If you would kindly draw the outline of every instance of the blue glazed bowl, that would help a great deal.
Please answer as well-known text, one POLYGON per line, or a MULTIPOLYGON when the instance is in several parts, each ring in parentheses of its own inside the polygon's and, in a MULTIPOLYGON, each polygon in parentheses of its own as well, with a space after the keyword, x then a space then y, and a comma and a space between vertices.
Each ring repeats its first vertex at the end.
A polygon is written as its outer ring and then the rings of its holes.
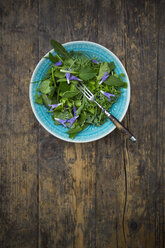
MULTIPOLYGON (((29 93, 31 106, 34 113, 36 117, 39 122, 48 132, 57 137, 63 140, 70 142, 78 143, 82 143, 94 141, 104 137, 110 133, 115 129, 115 125, 108 119, 106 123, 99 127, 96 127, 92 125, 88 126, 85 130, 81 131, 74 139, 70 139, 67 133, 66 133, 68 129, 60 125, 56 125, 55 126, 50 114, 45 106, 41 105, 35 103, 35 96, 37 85, 37 83, 32 83, 32 82, 40 80, 46 72, 50 66, 51 62, 47 59, 42 58, 39 62, 34 71, 31 80, 29 93)), ((84 52, 89 58, 96 57, 100 60, 109 62, 114 61, 116 66, 116 70, 117 74, 123 73, 125 74, 124 81, 127 82, 127 88, 123 88, 121 96, 113 105, 110 110, 110 111, 117 119, 121 121, 125 115, 127 111, 129 105, 130 99, 130 84, 128 76, 126 71, 124 67, 120 61, 111 51, 104 47, 98 44, 92 42, 84 41, 74 41, 63 44, 63 45, 68 51, 72 51, 71 50, 84 52)), ((55 54, 54 50, 51 50, 52 53, 55 54)), ((48 54, 44 55, 47 56, 48 54)))

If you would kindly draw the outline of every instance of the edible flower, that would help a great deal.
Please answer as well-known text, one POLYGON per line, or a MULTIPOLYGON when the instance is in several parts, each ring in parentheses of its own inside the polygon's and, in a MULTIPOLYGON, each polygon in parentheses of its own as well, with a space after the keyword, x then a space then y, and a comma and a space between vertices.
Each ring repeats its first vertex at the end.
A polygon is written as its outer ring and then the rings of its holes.
POLYGON ((108 72, 105 72, 99 84, 99 85, 103 83, 109 76, 109 74, 107 75, 108 72))
POLYGON ((93 63, 99 64, 99 62, 97 60, 93 59, 90 61, 93 63))
POLYGON ((116 96, 113 94, 108 93, 101 90, 100 92, 105 96, 109 98, 109 102, 111 102, 111 96, 114 97, 116 96))
POLYGON ((67 105, 65 105, 65 112, 66 110, 69 106, 67 105))
MULTIPOLYGON (((83 81, 77 77, 76 77, 70 73, 68 72, 66 73, 65 74, 67 81, 67 83, 70 84, 70 80, 77 81, 83 81)), ((71 68, 70 71, 72 70, 71 68)))
POLYGON ((83 81, 77 77, 75 77, 75 76, 71 74, 70 79, 70 80, 77 81, 83 81))
POLYGON ((60 119, 58 118, 53 118, 56 120, 65 127, 68 127, 64 124, 68 121, 66 120, 60 119))
POLYGON ((66 122, 70 123, 69 127, 71 127, 75 121, 78 117, 79 116, 74 116, 76 117, 73 117, 69 120, 66 122))
POLYGON ((62 63, 60 59, 59 62, 57 62, 56 61, 55 66, 59 66, 63 64, 62 63))
POLYGON ((74 115, 75 117, 77 113, 76 112, 76 107, 74 105, 73 108, 74 115))
MULTIPOLYGON (((71 77, 70 73, 66 72, 68 73, 65 73, 66 79, 67 79, 67 83, 70 84, 70 75, 71 77)), ((66 70, 67 70, 67 69, 66 68, 66 70)), ((71 69, 70 70, 71 72, 71 69)))
POLYGON ((61 105, 61 103, 57 103, 59 104, 49 104, 49 107, 51 107, 50 111, 52 111, 57 107, 61 105))
POLYGON ((66 121, 70 123, 69 127, 73 126, 72 125, 79 116, 75 116, 77 115, 76 111, 76 107, 74 105, 73 107, 74 117, 73 117, 69 120, 66 121))

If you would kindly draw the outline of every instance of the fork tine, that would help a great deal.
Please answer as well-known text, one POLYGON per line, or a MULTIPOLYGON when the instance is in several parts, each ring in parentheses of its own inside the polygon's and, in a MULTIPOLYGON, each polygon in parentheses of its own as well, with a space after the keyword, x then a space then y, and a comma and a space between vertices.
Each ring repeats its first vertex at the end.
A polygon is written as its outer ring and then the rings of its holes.
POLYGON ((83 94, 89 99, 90 97, 89 93, 86 91, 85 90, 81 85, 79 87, 77 84, 77 87, 82 93, 83 94))
POLYGON ((93 96, 92 92, 85 86, 87 85, 85 85, 81 82, 79 83, 81 86, 82 87, 87 91, 90 96, 93 96))
POLYGON ((89 98, 91 97, 91 96, 87 90, 84 88, 86 87, 84 87, 80 84, 76 86, 78 87, 78 89, 86 96, 89 98))

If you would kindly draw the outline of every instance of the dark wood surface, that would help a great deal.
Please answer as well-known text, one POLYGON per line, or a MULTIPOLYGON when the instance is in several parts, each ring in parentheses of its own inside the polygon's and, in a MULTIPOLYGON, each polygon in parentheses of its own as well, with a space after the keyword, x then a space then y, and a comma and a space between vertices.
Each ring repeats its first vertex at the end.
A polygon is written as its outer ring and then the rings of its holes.
POLYGON ((0 248, 142 248, 164 248, 163 231, 164 218, 163 211, 163 199, 164 131, 164 112, 165 51, 165 1, 129 0, 98 0, 94 1, 90 0, 48 0, 4 1, 0 0, 0 25, 1 29, 0 42, 1 69, 0 78, 0 184, 0 248), (29 101, 29 81, 36 64, 51 48, 49 42, 51 38, 64 42, 76 40, 86 40, 93 41, 105 46, 117 55, 125 66, 131 82, 131 100, 129 109, 123 122, 134 134, 137 138, 137 144, 132 144, 127 140, 116 130, 105 138, 95 142, 84 144, 73 144, 62 141, 52 136, 39 125, 31 109, 29 101))

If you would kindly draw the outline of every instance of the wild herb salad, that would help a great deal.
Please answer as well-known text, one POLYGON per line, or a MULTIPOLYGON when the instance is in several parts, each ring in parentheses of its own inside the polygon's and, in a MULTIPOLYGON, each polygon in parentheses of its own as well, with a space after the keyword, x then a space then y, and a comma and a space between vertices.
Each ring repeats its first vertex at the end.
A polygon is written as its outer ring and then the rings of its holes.
POLYGON ((101 126, 107 121, 107 117, 95 103, 88 101, 84 95, 78 90, 76 86, 79 81, 83 81, 83 82, 91 92, 95 95, 96 99, 105 109, 109 109, 121 94, 121 87, 127 87, 127 83, 122 80, 124 74, 116 75, 114 62, 101 62, 96 58, 88 58, 84 53, 73 51, 68 52, 58 41, 51 40, 51 44, 57 54, 55 56, 51 53, 44 59, 48 59, 52 62, 47 72, 39 83, 36 93, 35 100, 36 103, 46 106, 54 121, 55 125, 62 125, 67 128, 67 132, 70 138, 74 138, 78 133, 85 129, 88 125, 92 124, 96 126, 101 126))

